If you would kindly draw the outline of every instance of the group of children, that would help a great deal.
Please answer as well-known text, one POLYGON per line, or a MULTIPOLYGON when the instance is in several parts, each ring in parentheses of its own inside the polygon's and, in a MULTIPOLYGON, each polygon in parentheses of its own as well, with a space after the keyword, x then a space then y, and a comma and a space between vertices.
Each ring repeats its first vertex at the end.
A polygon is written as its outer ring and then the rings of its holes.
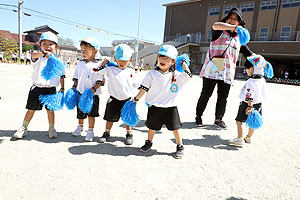
MULTIPOLYGON (((151 149, 153 138, 156 130, 160 130, 164 123, 168 130, 172 131, 176 140, 177 145, 176 147, 175 158, 182 158, 184 154, 184 149, 179 131, 182 126, 178 112, 177 105, 178 94, 182 90, 184 85, 191 79, 192 75, 184 59, 181 63, 184 72, 177 71, 175 64, 178 53, 176 48, 171 45, 162 45, 158 51, 157 66, 148 72, 140 84, 135 77, 134 69, 129 66, 132 60, 132 50, 128 45, 124 44, 118 45, 115 49, 114 59, 117 65, 110 65, 108 60, 101 61, 95 57, 100 49, 100 45, 98 40, 94 38, 86 38, 80 42, 82 58, 77 64, 73 77, 73 88, 77 90, 80 96, 88 89, 93 90, 93 105, 90 113, 83 113, 77 104, 77 113, 78 125, 72 136, 80 136, 83 129, 84 119, 88 118, 88 128, 85 141, 93 141, 95 118, 99 116, 99 94, 101 94, 101 88, 104 84, 108 86, 108 91, 110 96, 107 101, 104 117, 106 124, 105 130, 99 142, 104 143, 110 140, 110 133, 114 122, 118 122, 120 118, 122 109, 125 103, 129 100, 138 103, 140 98, 146 93, 145 102, 149 105, 146 123, 145 123, 148 128, 148 137, 140 151, 146 152, 151 149), (133 93, 135 88, 139 89, 138 95, 133 93)), ((55 94, 57 86, 61 85, 60 91, 64 93, 64 82, 65 76, 63 71, 59 76, 46 81, 41 75, 41 71, 46 66, 49 54, 55 54, 58 47, 58 43, 57 36, 50 32, 42 33, 40 40, 40 47, 42 52, 36 52, 32 53, 33 70, 32 80, 33 84, 30 88, 26 107, 27 111, 22 125, 13 136, 20 140, 27 132, 27 128, 36 110, 42 110, 43 106, 39 99, 39 95, 55 94)), ((261 111, 261 106, 255 98, 265 92, 259 88, 264 86, 265 82, 260 72, 259 77, 250 61, 247 66, 247 72, 251 78, 246 84, 241 94, 242 101, 237 119, 239 137, 230 143, 234 145, 241 141, 242 136, 241 123, 247 118, 247 114, 251 113, 253 107, 261 111)), ((49 124, 49 138, 56 138, 57 134, 54 125, 54 112, 46 107, 49 124)), ((133 142, 132 127, 126 124, 126 137, 125 144, 130 146, 133 142)), ((246 141, 251 142, 250 138, 254 131, 249 131, 246 141)))

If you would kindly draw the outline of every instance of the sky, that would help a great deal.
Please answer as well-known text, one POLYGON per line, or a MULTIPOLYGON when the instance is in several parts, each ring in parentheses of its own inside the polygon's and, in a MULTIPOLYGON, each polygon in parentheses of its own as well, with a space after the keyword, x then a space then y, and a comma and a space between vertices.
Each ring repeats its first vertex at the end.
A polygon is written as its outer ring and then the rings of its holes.
MULTIPOLYGON (((77 46, 80 40, 86 37, 96 37, 100 42, 101 46, 111 46, 112 40, 118 40, 133 39, 121 36, 108 34, 89 30, 61 23, 57 21, 42 18, 38 16, 46 16, 24 9, 25 8, 31 9, 45 14, 54 16, 85 25, 120 34, 128 36, 137 37, 138 27, 139 4, 141 0, 51 0, 47 1, 35 0, 24 0, 23 7, 23 12, 33 15, 29 16, 22 15, 22 31, 31 30, 39 26, 47 25, 59 32, 59 36, 65 38, 71 38, 77 46)), ((142 0, 140 32, 140 39, 150 40, 159 44, 163 42, 166 8, 163 4, 181 1, 182 0, 142 0)), ((18 33, 18 13, 11 10, 16 8, 0 5, 0 26, 0 30, 8 30, 13 33, 18 33), (2 7, 9 10, 3 10, 2 7)), ((0 0, 0 4, 18 5, 18 0, 0 0)))

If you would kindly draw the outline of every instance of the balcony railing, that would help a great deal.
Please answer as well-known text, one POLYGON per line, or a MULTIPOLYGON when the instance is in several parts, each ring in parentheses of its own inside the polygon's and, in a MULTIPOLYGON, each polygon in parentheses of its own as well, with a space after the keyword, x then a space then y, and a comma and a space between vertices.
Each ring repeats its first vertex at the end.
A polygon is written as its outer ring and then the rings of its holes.
MULTIPOLYGON (((280 32, 267 32, 269 33, 251 32, 250 34, 251 38, 250 41, 259 41, 263 42, 272 41, 300 41, 300 31, 295 31, 293 32, 288 32, 284 33, 280 32)), ((196 43, 200 44, 202 42, 210 42, 211 40, 211 34, 203 34, 199 35, 199 33, 189 33, 191 34, 179 35, 165 36, 164 41, 164 42, 171 41, 179 42, 192 43, 196 43)))

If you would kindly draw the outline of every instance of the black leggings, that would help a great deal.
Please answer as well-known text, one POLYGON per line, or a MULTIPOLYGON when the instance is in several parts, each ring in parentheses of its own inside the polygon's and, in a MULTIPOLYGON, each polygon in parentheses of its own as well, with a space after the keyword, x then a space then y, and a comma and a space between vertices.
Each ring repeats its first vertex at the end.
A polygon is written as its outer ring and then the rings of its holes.
POLYGON ((227 101, 227 99, 231 85, 228 84, 221 80, 210 79, 203 77, 203 85, 201 94, 197 104, 196 113, 197 116, 202 116, 205 109, 207 105, 208 101, 212 94, 214 90, 216 83, 218 88, 217 92, 218 96, 216 106, 215 115, 215 119, 222 120, 223 117, 225 113, 227 101))

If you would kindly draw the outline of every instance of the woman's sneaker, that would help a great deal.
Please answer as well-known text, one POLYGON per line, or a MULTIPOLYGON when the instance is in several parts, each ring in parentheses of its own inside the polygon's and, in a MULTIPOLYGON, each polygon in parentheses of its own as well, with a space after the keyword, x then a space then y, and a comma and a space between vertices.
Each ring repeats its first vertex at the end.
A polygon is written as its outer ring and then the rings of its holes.
POLYGON ((184 154, 184 148, 182 144, 177 144, 175 156, 176 159, 180 159, 183 158, 184 154))
POLYGON ((202 120, 201 116, 196 116, 195 121, 196 125, 199 127, 203 126, 202 121, 202 120))
POLYGON ((224 121, 220 120, 215 120, 214 125, 221 128, 226 129, 227 127, 224 121))
POLYGON ((108 132, 104 132, 102 136, 99 140, 100 143, 104 143, 107 142, 108 138, 110 137, 110 133, 108 132))
POLYGON ((20 127, 14 134, 14 138, 18 139, 22 139, 26 134, 28 132, 27 128, 23 127, 20 127))
POLYGON ((82 128, 79 124, 76 129, 72 134, 74 136, 81 136, 81 132, 83 131, 83 126, 82 128))
POLYGON ((153 143, 149 140, 147 140, 145 141, 145 145, 143 145, 140 149, 141 152, 146 152, 150 150, 152 146, 153 143))
POLYGON ((234 138, 236 139, 229 140, 228 143, 230 145, 239 147, 243 147, 244 142, 243 139, 239 138, 234 138))
POLYGON ((92 130, 88 130, 87 133, 86 138, 85 136, 85 141, 88 142, 92 142, 93 141, 94 133, 92 130))
POLYGON ((50 139, 57 138, 57 133, 55 129, 53 128, 52 128, 48 130, 49 137, 50 139))

